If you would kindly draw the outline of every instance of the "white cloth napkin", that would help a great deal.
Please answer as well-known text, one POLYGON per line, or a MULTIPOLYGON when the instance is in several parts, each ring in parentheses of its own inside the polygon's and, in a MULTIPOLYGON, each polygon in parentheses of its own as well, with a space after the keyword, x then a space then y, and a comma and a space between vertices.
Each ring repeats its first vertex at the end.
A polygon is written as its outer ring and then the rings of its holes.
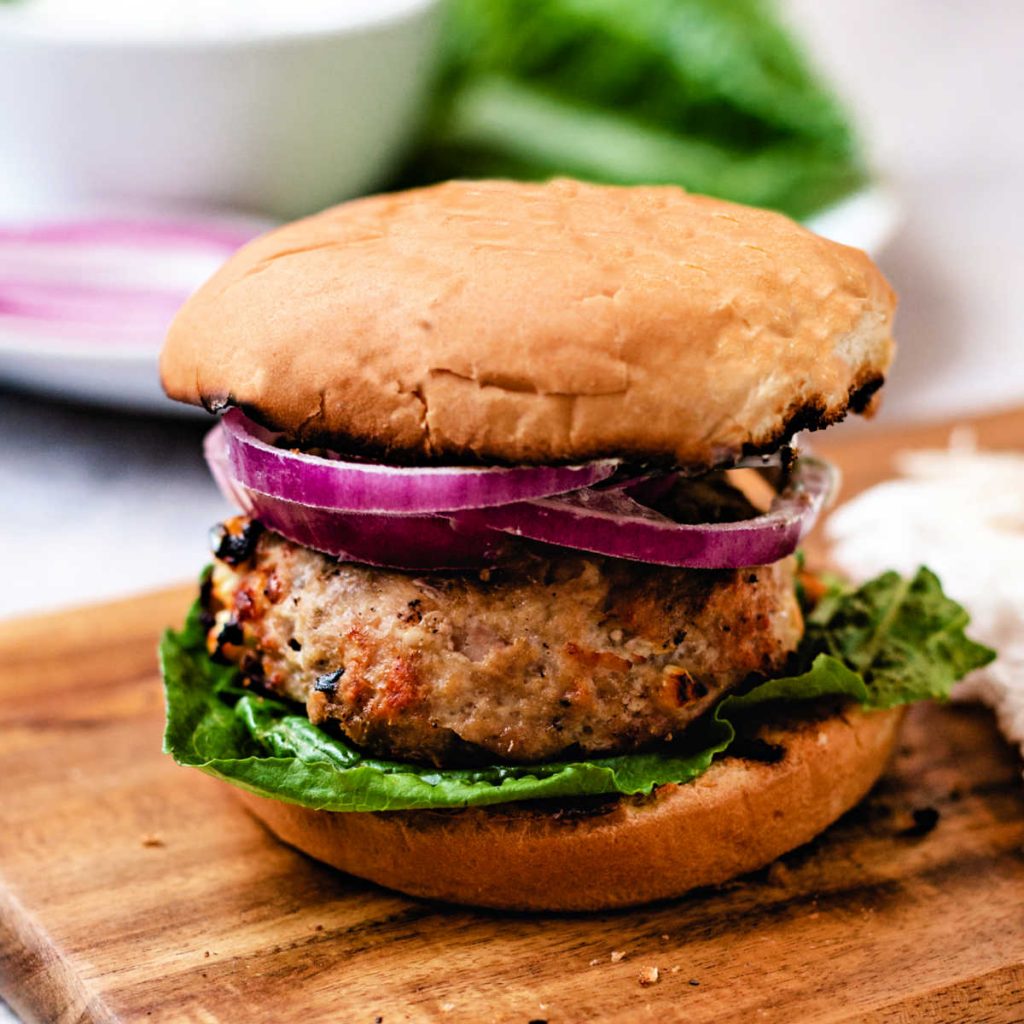
POLYGON ((973 618, 967 634, 997 650, 996 661, 967 677, 954 691, 955 699, 980 700, 994 709, 1003 734, 1024 753, 1024 453, 978 451, 970 434, 960 432, 946 451, 907 451, 897 459, 902 476, 870 489, 834 511, 827 521, 826 532, 837 568, 857 582, 891 568, 908 574, 924 563, 938 574, 947 593, 966 607, 973 618))

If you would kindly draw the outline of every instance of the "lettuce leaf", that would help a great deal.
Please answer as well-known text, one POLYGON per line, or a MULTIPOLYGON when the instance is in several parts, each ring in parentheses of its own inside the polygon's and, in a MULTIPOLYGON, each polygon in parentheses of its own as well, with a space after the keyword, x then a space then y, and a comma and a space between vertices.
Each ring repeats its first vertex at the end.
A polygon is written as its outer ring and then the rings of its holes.
POLYGON ((537 178, 568 174, 592 180, 619 183, 676 183, 695 191, 807 216, 863 186, 868 173, 845 111, 787 29, 774 4, 763 0, 478 0, 448 0, 441 70, 420 145, 408 162, 403 185, 470 175, 537 178))
POLYGON ((943 593, 938 576, 923 567, 910 580, 894 572, 885 573, 849 594, 833 590, 810 614, 803 646, 804 658, 824 653, 848 666, 863 677, 870 690, 872 707, 887 708, 923 699, 946 699, 953 684, 973 669, 988 663, 996 656, 990 649, 967 639, 964 632, 970 620, 966 610, 943 593))
POLYGON ((470 769, 440 769, 367 757, 343 740, 312 725, 292 704, 255 694, 240 685, 235 669, 213 663, 207 655, 198 604, 193 607, 181 632, 166 632, 160 645, 168 714, 163 748, 180 764, 190 766, 262 795, 318 809, 338 811, 371 811, 478 806, 515 801, 611 794, 648 794, 657 785, 689 782, 703 773, 737 738, 736 722, 762 705, 800 704, 823 698, 849 699, 869 708, 886 708, 928 698, 946 699, 955 680, 992 660, 995 652, 966 638, 967 612, 943 594, 938 579, 925 568, 908 580, 890 572, 851 592, 830 592, 809 616, 805 640, 795 658, 793 674, 760 683, 745 693, 726 697, 674 747, 653 752, 533 765, 493 765, 470 769))

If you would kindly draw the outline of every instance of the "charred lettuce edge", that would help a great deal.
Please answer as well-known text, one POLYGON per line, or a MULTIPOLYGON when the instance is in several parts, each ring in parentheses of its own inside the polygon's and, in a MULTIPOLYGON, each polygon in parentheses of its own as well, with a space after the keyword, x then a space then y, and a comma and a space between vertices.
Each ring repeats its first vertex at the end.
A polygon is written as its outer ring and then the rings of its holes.
POLYGON ((946 700, 954 683, 972 670, 990 663, 996 652, 967 638, 968 612, 943 593, 937 576, 923 567, 910 579, 888 572, 852 591, 834 587, 808 612, 806 633, 788 676, 766 680, 740 695, 726 696, 673 747, 651 752, 527 765, 496 764, 472 769, 439 769, 366 756, 343 740, 311 724, 293 705, 254 693, 242 686, 235 668, 215 664, 207 654, 198 601, 180 631, 166 631, 160 646, 167 712, 164 748, 176 761, 258 794, 315 809, 350 812, 459 808, 541 799, 562 799, 614 794, 648 794, 659 785, 693 781, 736 742, 740 722, 763 705, 777 705, 799 713, 824 697, 854 702, 868 709, 883 709, 927 699, 946 700))

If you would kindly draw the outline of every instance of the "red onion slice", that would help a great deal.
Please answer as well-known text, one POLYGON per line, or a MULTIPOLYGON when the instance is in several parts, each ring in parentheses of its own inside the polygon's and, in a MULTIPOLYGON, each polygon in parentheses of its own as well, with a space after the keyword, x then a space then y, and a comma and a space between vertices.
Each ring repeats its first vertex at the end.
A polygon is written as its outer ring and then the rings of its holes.
POLYGON ((206 433, 203 444, 204 457, 213 478, 222 495, 231 503, 247 514, 252 514, 251 504, 245 491, 231 476, 227 455, 227 443, 222 425, 219 424, 206 433))
POLYGON ((796 462, 788 488, 775 499, 769 512, 749 520, 716 524, 679 524, 640 503, 621 490, 584 489, 560 496, 460 514, 459 519, 465 525, 486 526, 529 539, 645 563, 701 569, 732 568, 769 564, 791 554, 814 522, 834 488, 835 474, 831 466, 817 459, 801 458, 796 462))
POLYGON ((503 534, 485 528, 465 527, 444 516, 421 515, 395 516, 370 513, 353 513, 318 508, 267 495, 246 487, 231 476, 224 429, 218 424, 204 439, 204 453, 214 479, 224 496, 248 515, 257 518, 267 527, 294 542, 343 560, 409 570, 479 568, 493 563, 508 544, 503 534))
POLYGON ((493 564, 507 544, 503 534, 488 529, 459 524, 450 518, 430 515, 389 515, 377 513, 346 512, 303 505, 249 490, 248 512, 270 529, 296 543, 342 560, 403 570, 443 570, 478 568, 493 564))
POLYGON ((158 348, 174 313, 194 289, 214 272, 230 254, 270 225, 253 219, 174 216, 170 218, 82 218, 38 224, 0 225, 0 335, 16 337, 26 333, 49 344, 75 343, 158 348))
POLYGON ((772 563, 792 553, 835 489, 835 471, 827 463, 806 456, 796 461, 787 489, 778 496, 767 513, 745 521, 713 524, 678 524, 640 501, 653 500, 676 479, 674 473, 616 488, 584 488, 565 494, 490 508, 463 510, 453 515, 391 514, 323 508, 269 494, 236 480, 229 460, 230 432, 224 422, 209 433, 203 446, 214 477, 225 497, 287 539, 341 559, 401 569, 465 569, 491 564, 502 555, 504 534, 651 564, 703 569, 734 568, 772 563))
POLYGON ((586 487, 612 476, 619 464, 618 460, 606 460, 568 467, 521 466, 517 467, 398 467, 375 463, 329 459, 274 447, 276 435, 251 422, 240 410, 231 409, 223 417, 228 460, 233 478, 250 490, 307 506, 340 511, 385 513, 394 516, 484 508, 553 495, 586 487))

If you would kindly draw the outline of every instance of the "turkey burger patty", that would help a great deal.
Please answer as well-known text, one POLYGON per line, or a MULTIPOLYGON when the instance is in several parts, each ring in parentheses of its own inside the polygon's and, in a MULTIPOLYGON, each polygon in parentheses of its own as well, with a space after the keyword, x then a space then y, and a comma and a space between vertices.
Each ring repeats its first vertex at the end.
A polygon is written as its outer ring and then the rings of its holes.
POLYGON ((502 760, 527 763, 568 755, 630 752, 671 739, 727 692, 749 678, 779 671, 800 640, 803 623, 795 595, 792 557, 765 567, 712 571, 673 569, 561 550, 523 549, 510 565, 477 573, 416 574, 339 562, 240 519, 222 526, 217 559, 206 595, 211 653, 240 664, 249 683, 304 704, 313 723, 336 725, 352 742, 377 756, 446 765, 502 760))

